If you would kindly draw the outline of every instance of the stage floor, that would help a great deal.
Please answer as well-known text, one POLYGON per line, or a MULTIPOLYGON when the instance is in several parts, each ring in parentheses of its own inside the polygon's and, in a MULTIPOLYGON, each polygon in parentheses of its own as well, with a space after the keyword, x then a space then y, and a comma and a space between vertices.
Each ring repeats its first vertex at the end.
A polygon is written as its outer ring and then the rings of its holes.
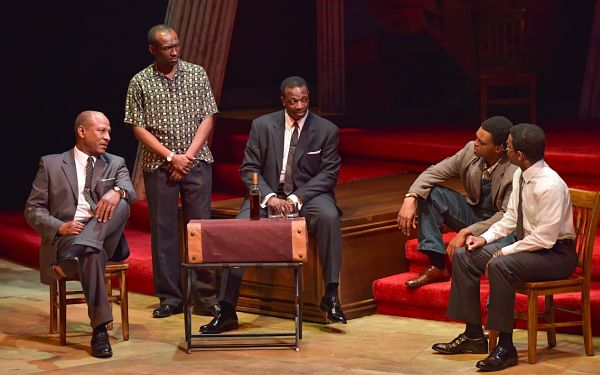
MULTIPOLYGON (((327 326, 306 322, 300 352, 291 349, 261 350, 256 349, 184 352, 183 314, 164 319, 152 319, 151 312, 157 303, 156 298, 130 292, 130 341, 121 341, 120 315, 115 308, 115 329, 110 333, 114 356, 109 359, 96 359, 89 355, 90 330, 85 305, 75 305, 68 308, 68 346, 58 345, 58 334, 48 334, 48 288, 40 283, 37 271, 0 258, 0 349, 1 373, 32 373, 48 371, 73 374, 109 373, 114 374, 278 374, 414 374, 475 372, 475 362, 483 355, 466 355, 446 356, 432 354, 431 345, 436 342, 450 340, 463 329, 461 324, 377 315, 368 316, 352 320, 346 325, 327 326)), ((519 355, 519 365, 501 373, 508 374, 588 373, 597 375, 600 364, 600 338, 594 338, 595 357, 584 356, 582 337, 559 334, 557 347, 551 350, 540 348, 537 365, 528 365, 527 357, 526 332, 519 330, 515 332, 515 341, 519 355)), ((282 330, 292 326, 291 320, 239 313, 241 329, 245 331, 260 330, 282 330)), ((193 316, 194 331, 210 318, 193 316)), ((545 343, 545 337, 539 334, 538 343, 545 343)))

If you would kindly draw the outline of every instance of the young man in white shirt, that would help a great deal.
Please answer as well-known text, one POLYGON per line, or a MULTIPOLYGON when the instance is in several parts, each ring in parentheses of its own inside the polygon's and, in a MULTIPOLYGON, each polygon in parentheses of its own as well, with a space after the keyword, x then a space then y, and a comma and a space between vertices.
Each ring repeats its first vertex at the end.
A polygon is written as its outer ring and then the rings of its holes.
POLYGON ((576 236, 573 221, 572 207, 568 187, 558 174, 544 162, 545 136, 542 128, 531 124, 519 124, 511 129, 507 147, 508 156, 511 162, 519 167, 513 177, 513 189, 506 212, 501 219, 479 236, 471 236, 467 238, 465 247, 458 250, 453 257, 452 286, 447 314, 451 319, 466 321, 466 330, 449 343, 434 344, 432 348, 436 351, 445 354, 472 353, 487 353, 487 341, 481 328, 480 294, 480 276, 485 273, 489 278, 490 292, 486 329, 499 331, 499 345, 484 360, 478 361, 476 366, 483 371, 497 371, 517 364, 518 358, 512 339, 515 292, 515 286, 523 282, 552 280, 565 278, 574 271, 577 261, 574 240, 576 236), (496 241, 514 232, 516 233, 517 242, 507 245, 496 241))

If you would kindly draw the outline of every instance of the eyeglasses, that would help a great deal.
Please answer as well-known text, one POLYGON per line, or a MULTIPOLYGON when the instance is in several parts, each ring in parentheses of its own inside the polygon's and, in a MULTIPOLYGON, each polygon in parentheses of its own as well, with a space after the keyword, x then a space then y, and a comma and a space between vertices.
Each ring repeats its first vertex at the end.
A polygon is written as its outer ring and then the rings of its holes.
POLYGON ((507 152, 509 149, 514 151, 514 148, 508 146, 508 142, 503 142, 505 143, 502 143, 501 147, 504 152, 507 152))

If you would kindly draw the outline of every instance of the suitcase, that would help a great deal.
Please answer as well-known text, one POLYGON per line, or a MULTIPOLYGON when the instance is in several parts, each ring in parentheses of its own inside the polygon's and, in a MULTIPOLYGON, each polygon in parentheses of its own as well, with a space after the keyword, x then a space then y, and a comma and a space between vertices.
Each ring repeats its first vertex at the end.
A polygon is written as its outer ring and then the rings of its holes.
POLYGON ((269 262, 306 262, 308 245, 308 238, 305 220, 303 217, 293 220, 273 220, 263 219, 259 220, 241 219, 205 220, 191 220, 187 226, 187 262, 192 263, 220 263, 269 262))

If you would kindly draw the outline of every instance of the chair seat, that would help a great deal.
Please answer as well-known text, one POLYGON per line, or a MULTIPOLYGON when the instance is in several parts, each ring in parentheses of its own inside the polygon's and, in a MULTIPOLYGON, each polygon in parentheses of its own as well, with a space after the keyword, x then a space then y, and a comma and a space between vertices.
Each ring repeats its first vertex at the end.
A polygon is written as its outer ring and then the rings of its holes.
POLYGON ((584 277, 577 275, 572 275, 570 278, 561 280, 545 281, 529 282, 522 284, 517 287, 517 292, 524 294, 527 294, 527 290, 538 290, 536 291, 547 289, 559 289, 573 287, 580 289, 584 282, 584 277))

